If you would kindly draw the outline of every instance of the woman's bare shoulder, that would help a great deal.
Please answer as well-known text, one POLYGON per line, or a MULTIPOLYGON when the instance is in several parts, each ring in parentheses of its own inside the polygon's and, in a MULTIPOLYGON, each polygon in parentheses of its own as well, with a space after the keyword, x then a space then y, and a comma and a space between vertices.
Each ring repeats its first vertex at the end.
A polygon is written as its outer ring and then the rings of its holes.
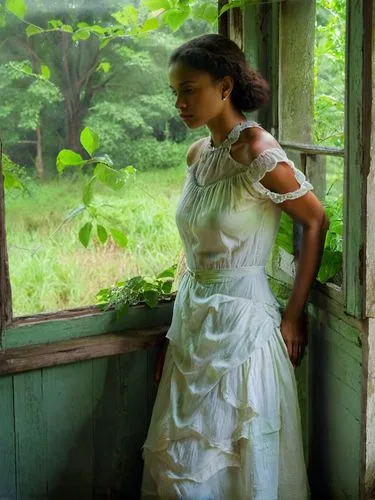
POLYGON ((189 167, 193 165, 199 158, 204 145, 207 139, 205 138, 201 138, 193 143, 189 148, 187 154, 187 164, 189 167))
POLYGON ((240 137, 238 142, 232 146, 231 156, 237 161, 246 165, 250 165, 255 158, 264 151, 271 148, 280 148, 278 141, 268 132, 264 129, 260 127, 252 127, 244 130, 240 137))

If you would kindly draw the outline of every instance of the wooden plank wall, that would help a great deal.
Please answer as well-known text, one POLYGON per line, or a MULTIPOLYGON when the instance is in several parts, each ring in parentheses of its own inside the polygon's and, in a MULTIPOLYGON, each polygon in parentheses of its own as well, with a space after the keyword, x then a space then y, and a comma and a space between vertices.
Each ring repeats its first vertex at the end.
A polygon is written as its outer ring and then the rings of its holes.
POLYGON ((334 500, 359 499, 360 465, 361 398, 362 364, 362 348, 360 332, 340 318, 330 313, 329 308, 323 309, 311 305, 309 309, 310 333, 309 358, 309 401, 308 416, 309 448, 308 465, 311 488, 314 499, 328 498, 334 500))
POLYGON ((154 348, 121 355, 0 377, 0 500, 70 500, 113 499, 117 498, 138 499, 142 468, 141 447, 145 438, 152 409, 156 387, 152 380, 152 368, 158 348, 154 348))

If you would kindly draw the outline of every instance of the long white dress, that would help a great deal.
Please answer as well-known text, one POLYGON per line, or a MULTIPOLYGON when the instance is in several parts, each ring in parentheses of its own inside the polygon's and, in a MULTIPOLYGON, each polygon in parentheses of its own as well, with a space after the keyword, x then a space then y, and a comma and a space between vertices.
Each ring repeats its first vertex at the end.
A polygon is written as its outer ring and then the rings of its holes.
POLYGON ((181 280, 175 302, 172 322, 167 335, 169 342, 164 368, 143 453, 145 463, 142 487, 142 498, 202 500, 305 500, 309 496, 302 445, 299 410, 294 372, 280 330, 280 307, 269 286, 265 270, 278 230, 281 211, 277 203, 302 196, 313 188, 280 148, 264 150, 249 166, 236 162, 230 155, 231 145, 237 141, 243 129, 259 125, 254 122, 245 122, 236 126, 221 145, 214 147, 208 137, 199 160, 189 169, 176 214, 176 220, 183 244, 188 270, 181 280), (298 190, 285 194, 271 193, 259 181, 281 161, 290 165, 300 186, 298 190))

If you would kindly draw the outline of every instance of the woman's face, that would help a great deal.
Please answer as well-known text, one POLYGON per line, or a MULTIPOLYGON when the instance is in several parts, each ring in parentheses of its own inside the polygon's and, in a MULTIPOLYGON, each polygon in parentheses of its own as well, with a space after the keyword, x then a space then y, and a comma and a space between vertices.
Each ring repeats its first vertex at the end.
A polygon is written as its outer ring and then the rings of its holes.
POLYGON ((223 102, 222 98, 223 86, 222 81, 215 82, 212 77, 208 72, 193 69, 179 62, 171 64, 169 71, 169 76, 170 86, 176 98, 175 106, 177 109, 181 118, 189 128, 196 128, 204 125, 217 116, 223 109, 223 102))

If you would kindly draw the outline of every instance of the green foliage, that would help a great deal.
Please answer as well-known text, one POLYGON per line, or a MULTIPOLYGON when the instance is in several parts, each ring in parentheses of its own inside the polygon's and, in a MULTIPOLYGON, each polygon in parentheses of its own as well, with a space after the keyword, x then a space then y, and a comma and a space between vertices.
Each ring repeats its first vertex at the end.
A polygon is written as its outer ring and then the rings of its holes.
POLYGON ((324 283, 335 278, 338 274, 342 272, 343 254, 343 195, 341 195, 337 198, 328 198, 325 204, 325 208, 330 221, 330 227, 326 238, 321 267, 318 276, 318 280, 324 283))
MULTIPOLYGON (((317 278, 320 282, 325 283, 329 281, 335 281, 342 270, 343 240, 343 194, 338 197, 327 197, 324 204, 327 215, 330 220, 330 227, 326 237, 324 251, 319 272, 317 278)), ((282 248, 293 256, 293 224, 292 219, 283 213, 281 218, 279 231, 276 242, 277 247, 282 248)))
POLYGON ((174 167, 166 174, 160 171, 137 172, 137 178, 131 177, 126 187, 126 197, 98 183, 96 197, 101 206, 102 215, 108 227, 124 227, 128 241, 126 248, 122 248, 115 244, 110 235, 104 245, 99 239, 97 228, 94 223, 89 245, 86 249, 76 236, 83 222, 77 217, 69 218, 61 225, 71 206, 80 209, 81 185, 89 180, 88 176, 80 176, 75 169, 76 177, 70 176, 49 180, 42 184, 32 182, 29 196, 6 196, 7 231, 10 272, 13 294, 13 307, 16 316, 57 310, 93 304, 98 290, 134 276, 155 276, 178 260, 181 244, 174 218, 182 183, 185 177, 185 168, 174 167))
POLYGON ((16 16, 22 18, 25 16, 27 10, 26 5, 24 0, 6 0, 6 6, 7 10, 16 16))
POLYGON ((4 182, 4 188, 8 193, 11 191, 20 191, 27 192, 27 185, 30 180, 26 174, 25 170, 16 164, 6 155, 2 153, 2 163, 4 182))
MULTIPOLYGON (((92 230, 95 224, 100 243, 106 243, 108 231, 102 224, 97 222, 103 215, 100 204, 94 204, 94 183, 98 180, 104 185, 116 191, 122 189, 130 176, 135 174, 135 168, 130 166, 117 170, 113 167, 113 163, 108 155, 94 157, 93 155, 100 146, 100 137, 93 131, 87 127, 80 133, 80 140, 82 145, 91 158, 84 160, 81 155, 71 150, 64 149, 58 154, 56 162, 57 169, 61 174, 68 167, 78 167, 82 169, 90 165, 95 164, 93 175, 83 188, 82 195, 83 204, 70 211, 64 220, 71 220, 77 216, 85 216, 89 218, 79 229, 79 240, 86 249, 88 247, 92 234, 92 230)), ((111 228, 110 232, 114 242, 121 247, 127 246, 127 237, 120 228, 111 228)))
POLYGON ((151 138, 149 139, 141 139, 135 143, 127 142, 124 145, 123 149, 124 159, 133 165, 140 171, 144 171, 150 169, 169 169, 175 166, 183 166, 186 162, 186 158, 187 144, 178 144, 168 141, 159 142, 155 139, 151 138))
POLYGON ((127 311, 130 306, 143 302, 150 307, 154 307, 162 300, 170 299, 177 265, 173 266, 163 271, 153 278, 149 277, 136 276, 128 280, 118 282, 113 286, 100 290, 97 295, 96 300, 98 305, 106 309, 114 309, 117 313, 117 318, 122 317, 127 311))
POLYGON ((345 65, 345 18, 346 0, 317 0, 316 7, 317 11, 316 24, 314 71, 314 121, 313 126, 314 142, 330 146, 343 147, 344 133, 344 115, 345 65))

